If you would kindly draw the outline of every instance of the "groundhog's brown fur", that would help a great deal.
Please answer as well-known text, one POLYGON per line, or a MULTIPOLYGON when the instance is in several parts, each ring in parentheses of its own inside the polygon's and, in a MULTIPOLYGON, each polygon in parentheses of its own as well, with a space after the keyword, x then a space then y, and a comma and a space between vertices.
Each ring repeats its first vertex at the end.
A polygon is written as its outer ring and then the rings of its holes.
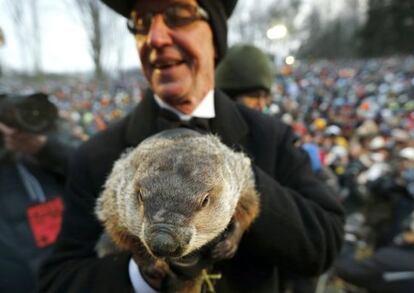
MULTIPOLYGON (((211 249, 212 258, 217 259, 229 258, 233 256, 244 231, 250 226, 259 213, 259 198, 254 185, 254 179, 250 161, 244 154, 236 152, 221 143, 217 137, 212 135, 202 135, 188 129, 177 129, 165 131, 147 139, 134 149, 126 154, 116 162, 112 171, 106 182, 104 190, 98 199, 96 209, 97 216, 114 242, 120 249, 130 251, 141 268, 153 267, 164 272, 167 277, 174 275, 168 268, 173 264, 180 264, 185 257, 194 254, 213 241, 218 239, 211 249), (223 239, 217 238, 226 230, 227 236, 223 239)), ((199 276, 194 279, 183 281, 180 286, 171 286, 171 282, 161 290, 168 292, 199 292, 201 284, 199 276)))

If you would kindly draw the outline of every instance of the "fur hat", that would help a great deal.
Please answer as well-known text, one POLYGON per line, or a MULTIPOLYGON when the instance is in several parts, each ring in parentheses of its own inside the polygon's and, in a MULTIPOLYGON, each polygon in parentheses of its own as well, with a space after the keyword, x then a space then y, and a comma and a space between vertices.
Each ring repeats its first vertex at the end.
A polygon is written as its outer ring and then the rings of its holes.
MULTIPOLYGON (((217 61, 221 60, 225 54, 227 49, 227 20, 231 15, 237 3, 237 0, 197 0, 198 4, 206 10, 209 16, 209 23, 212 29, 214 37, 215 46, 217 53, 217 61)), ((128 19, 133 6, 134 0, 101 0, 106 4, 115 11, 120 14, 128 19)))
POLYGON ((253 45, 243 44, 239 44, 231 47, 222 61, 218 66, 216 70, 216 86, 232 97, 248 92, 259 90, 264 90, 270 94, 273 76, 273 72, 270 58, 261 50, 253 45))

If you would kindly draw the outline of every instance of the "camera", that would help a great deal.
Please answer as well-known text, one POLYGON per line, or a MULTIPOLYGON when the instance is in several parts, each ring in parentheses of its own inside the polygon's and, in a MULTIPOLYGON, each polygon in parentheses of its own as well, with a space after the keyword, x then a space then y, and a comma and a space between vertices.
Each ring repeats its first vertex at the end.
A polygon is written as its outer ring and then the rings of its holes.
POLYGON ((0 121, 10 127, 26 132, 38 134, 46 132, 54 127, 58 116, 58 109, 53 103, 48 100, 48 95, 41 93, 36 93, 28 95, 0 94, 0 121))

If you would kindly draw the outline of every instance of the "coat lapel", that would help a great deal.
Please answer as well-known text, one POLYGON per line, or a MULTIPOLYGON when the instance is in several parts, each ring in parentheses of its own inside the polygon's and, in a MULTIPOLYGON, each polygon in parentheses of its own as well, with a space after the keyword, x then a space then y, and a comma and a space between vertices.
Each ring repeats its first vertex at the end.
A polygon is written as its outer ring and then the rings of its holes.
POLYGON ((216 89, 215 92, 215 106, 216 116, 211 122, 211 128, 213 133, 218 135, 221 138, 222 142, 231 147, 236 149, 245 148, 245 141, 249 132, 249 128, 246 122, 240 112, 237 105, 232 101, 222 92, 216 89))
POLYGON ((148 90, 141 101, 131 114, 130 119, 128 119, 126 131, 125 136, 128 146, 135 146, 137 145, 146 138, 158 132, 157 128, 156 119, 159 108, 154 99, 152 92, 148 90))

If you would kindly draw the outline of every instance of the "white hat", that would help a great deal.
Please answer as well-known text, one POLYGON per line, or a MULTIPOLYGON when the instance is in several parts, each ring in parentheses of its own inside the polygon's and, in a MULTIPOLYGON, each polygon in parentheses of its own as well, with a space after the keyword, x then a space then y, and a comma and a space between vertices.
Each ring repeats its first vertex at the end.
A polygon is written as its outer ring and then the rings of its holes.
POLYGON ((337 136, 341 134, 341 130, 338 126, 334 125, 331 125, 326 128, 325 133, 327 135, 333 135, 337 136))
POLYGON ((386 143, 384 138, 381 136, 377 136, 373 138, 369 144, 369 149, 372 150, 378 150, 386 147, 386 143))
POLYGON ((399 153, 399 156, 402 158, 412 161, 414 161, 414 148, 412 147, 405 147, 407 148, 403 148, 399 153))
POLYGON ((409 133, 406 131, 402 129, 396 128, 391 131, 391 136, 397 141, 403 142, 407 142, 410 138, 409 133))
POLYGON ((376 122, 372 120, 366 120, 364 123, 357 128, 356 133, 359 136, 363 136, 363 137, 377 134, 379 130, 378 126, 376 122))

